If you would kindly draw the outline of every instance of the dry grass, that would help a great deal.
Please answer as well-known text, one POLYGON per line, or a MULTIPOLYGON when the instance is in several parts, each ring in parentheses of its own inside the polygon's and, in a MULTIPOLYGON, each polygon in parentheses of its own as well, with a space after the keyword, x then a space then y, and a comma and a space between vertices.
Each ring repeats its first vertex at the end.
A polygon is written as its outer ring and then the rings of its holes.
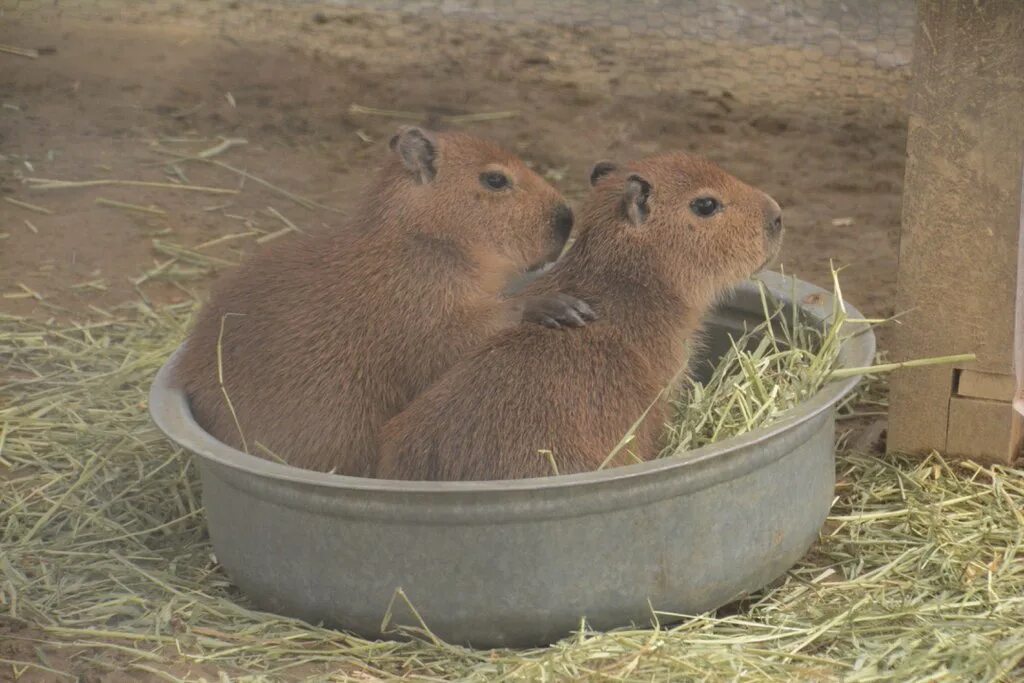
MULTIPOLYGON (((837 298, 832 310, 831 325, 825 330, 800 316, 796 308, 787 309, 760 286, 764 321, 731 341, 731 347, 717 364, 706 382, 687 379, 680 397, 675 403, 675 419, 669 426, 669 440, 660 457, 666 457, 714 443, 778 421, 790 410, 819 391, 837 368, 840 350, 845 337, 846 315, 837 298)), ((842 295, 836 278, 836 294, 842 295)))
MULTIPOLYGON (((799 680, 892 681, 1013 680, 1024 657, 1024 471, 947 462, 935 454, 923 463, 842 452, 834 511, 817 547, 781 581, 740 605, 682 620, 665 614, 651 615, 657 626, 607 633, 584 632, 547 648, 525 651, 478 651, 427 642, 373 642, 248 609, 217 565, 205 529, 196 475, 189 459, 149 424, 146 393, 156 370, 184 334, 192 304, 155 310, 140 304, 95 324, 69 325, 0 316, 0 353, 6 374, 0 392, 7 400, 0 412, 0 613, 43 634, 31 647, 73 642, 78 655, 66 666, 120 669, 176 680, 184 663, 228 672, 233 680, 360 680, 400 677, 419 680, 670 680, 799 680)), ((0 652, 0 678, 25 668, 0 652)), ((41 654, 32 666, 48 666, 41 654)))
MULTIPOLYGON (((666 457, 683 453, 784 420, 792 409, 816 394, 829 382, 846 378, 868 375, 870 385, 880 374, 904 368, 974 361, 974 353, 880 364, 862 368, 841 367, 840 356, 844 343, 874 326, 890 322, 884 319, 850 319, 845 308, 838 270, 832 268, 832 306, 826 326, 821 325, 801 314, 798 308, 786 306, 775 298, 759 283, 764 321, 731 340, 731 347, 716 364, 709 378, 704 382, 685 377, 675 405, 674 419, 668 426, 668 440, 659 457, 666 457)), ((862 392, 854 392, 837 407, 842 412, 861 397, 862 392)), ((790 299, 797 300, 795 290, 790 299)))

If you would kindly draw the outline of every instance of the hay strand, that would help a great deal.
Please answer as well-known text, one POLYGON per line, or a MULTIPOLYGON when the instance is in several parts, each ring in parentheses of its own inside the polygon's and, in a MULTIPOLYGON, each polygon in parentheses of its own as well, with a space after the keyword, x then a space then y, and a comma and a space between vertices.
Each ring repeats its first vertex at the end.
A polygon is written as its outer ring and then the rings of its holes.
POLYGON ((231 414, 238 432, 239 437, 242 443, 242 450, 247 453, 249 450, 242 428, 233 404, 230 398, 224 382, 222 343, 225 330, 225 324, 228 317, 243 314, 238 314, 226 313, 221 319, 216 349, 217 363, 217 374, 219 387, 231 414))
POLYGON ((189 161, 202 162, 214 165, 239 175, 243 181, 251 180, 296 203, 305 208, 312 210, 317 208, 333 212, 340 213, 340 209, 319 203, 282 188, 248 172, 221 161, 215 159, 183 154, 157 146, 155 146, 153 151, 177 158, 180 161, 189 161))
POLYGON ((302 230, 290 220, 273 207, 268 206, 267 211, 273 216, 282 222, 287 227, 291 230, 296 232, 303 233, 304 231, 302 230))
POLYGON ((238 190, 233 189, 163 182, 157 182, 130 180, 101 179, 97 180, 69 181, 39 178, 25 178, 31 189, 41 191, 92 187, 107 186, 126 186, 176 190, 214 194, 237 194, 238 190))
MULTIPOLYGON (((426 120, 432 115, 427 112, 417 112, 385 109, 363 106, 355 103, 349 106, 349 113, 403 120, 426 120)), ((461 124, 505 119, 518 116, 518 111, 497 111, 455 115, 441 115, 437 117, 440 121, 457 125, 461 124)))
POLYGON ((204 150, 199 152, 196 156, 200 159, 208 159, 221 154, 234 147, 248 144, 248 140, 241 138, 222 138, 220 143, 204 150))
POLYGON ((39 51, 31 48, 23 48, 4 44, 0 44, 0 53, 5 53, 32 59, 37 59, 40 55, 39 51))
POLYGON ((957 364, 973 362, 977 360, 976 354, 958 354, 948 356, 917 359, 902 362, 890 363, 858 368, 838 368, 832 371, 831 379, 839 379, 868 374, 875 374, 894 371, 899 369, 921 367, 944 364, 957 364))
POLYGON ((95 202, 97 205, 141 213, 163 216, 167 215, 166 211, 154 205, 145 206, 118 201, 100 197, 102 198, 96 198, 95 202))
POLYGON ((53 211, 47 208, 5 196, 4 199, 7 203, 44 215, 53 215, 53 211))

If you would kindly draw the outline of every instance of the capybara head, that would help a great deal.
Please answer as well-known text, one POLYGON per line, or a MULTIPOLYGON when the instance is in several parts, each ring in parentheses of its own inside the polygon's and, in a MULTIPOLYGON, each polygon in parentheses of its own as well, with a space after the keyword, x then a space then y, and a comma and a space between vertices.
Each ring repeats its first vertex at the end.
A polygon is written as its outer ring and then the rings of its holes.
POLYGON ((419 231, 458 241, 463 240, 488 247, 511 259, 524 270, 557 258, 569 236, 573 223, 573 213, 563 197, 519 158, 492 142, 462 133, 429 131, 416 127, 402 127, 389 142, 393 157, 384 168, 383 185, 385 193, 378 208, 388 217, 387 223, 410 226, 419 231))
POLYGON ((709 300, 762 268, 778 254, 783 233, 781 208, 769 195, 733 177, 707 159, 675 151, 621 165, 600 161, 591 172, 592 196, 586 201, 580 223, 588 233, 579 238, 593 243, 587 251, 614 253, 620 267, 650 270, 650 277, 709 300))

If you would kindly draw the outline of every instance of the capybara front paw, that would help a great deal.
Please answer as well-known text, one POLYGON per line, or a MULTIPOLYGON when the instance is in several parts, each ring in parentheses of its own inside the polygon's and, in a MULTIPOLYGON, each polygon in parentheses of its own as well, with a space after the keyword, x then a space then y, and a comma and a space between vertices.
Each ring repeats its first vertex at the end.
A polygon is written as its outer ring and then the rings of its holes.
POLYGON ((559 293, 551 295, 530 297, 524 301, 522 321, 541 325, 554 329, 559 329, 565 327, 582 327, 597 319, 596 313, 585 301, 564 293, 559 293))

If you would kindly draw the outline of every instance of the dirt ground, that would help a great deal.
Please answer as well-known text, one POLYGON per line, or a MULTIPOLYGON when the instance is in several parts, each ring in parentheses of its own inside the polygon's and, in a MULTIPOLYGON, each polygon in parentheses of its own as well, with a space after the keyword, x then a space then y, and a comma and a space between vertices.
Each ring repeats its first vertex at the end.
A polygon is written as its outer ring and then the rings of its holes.
MULTIPOLYGON (((0 19, 0 44, 39 51, 37 59, 0 51, 0 314, 88 319, 139 297, 157 303, 201 296, 212 277, 293 224, 299 228, 338 225, 364 195, 363 177, 386 150, 384 142, 400 122, 457 127, 494 138, 516 150, 576 202, 583 194, 588 166, 600 158, 624 159, 679 146, 712 157, 728 170, 774 195, 786 211, 785 269, 827 287, 830 260, 847 267, 842 278, 848 298, 870 315, 890 315, 894 298, 905 137, 904 113, 892 96, 865 97, 862 80, 847 95, 787 77, 773 84, 757 71, 783 48, 722 49, 712 57, 681 47, 671 72, 636 67, 636 53, 609 43, 599 29, 481 23, 470 19, 435 20, 357 8, 280 7, 236 2, 150 3, 95 2, 87 11, 66 11, 45 3, 14 3, 0 19), (205 189, 105 185, 34 190, 28 178, 86 181, 128 180, 198 186, 205 189), (492 120, 465 122, 450 116, 498 112, 492 120), (247 140, 222 152, 217 149, 225 138, 247 140), (110 204, 110 200, 150 208, 149 213, 110 204)), ((24 637, 13 652, 0 647, 0 659, 29 653, 24 637)), ((96 673, 85 680, 118 680, 96 673)))
POLYGON ((575 201, 583 194, 586 168, 598 158, 625 158, 680 146, 709 156, 740 177, 769 191, 785 209, 788 230, 782 265, 811 281, 826 284, 830 258, 848 267, 842 279, 850 299, 871 314, 892 313, 905 134, 899 103, 865 98, 845 103, 821 93, 774 89, 775 103, 737 91, 662 86, 680 84, 655 74, 636 84, 628 75, 629 54, 601 48, 595 61, 547 56, 546 46, 569 44, 589 56, 588 39, 601 43, 600 34, 555 27, 524 28, 459 21, 409 26, 409 18, 352 9, 230 9, 236 2, 187 5, 151 3, 143 10, 56 14, 12 13, 0 27, 1 42, 41 50, 38 60, 0 53, 0 193, 47 209, 47 215, 0 201, 0 292, 5 313, 89 315, 130 298, 142 274, 168 261, 174 245, 198 250, 214 260, 184 256, 137 287, 142 294, 160 302, 190 295, 173 285, 175 272, 224 267, 255 247, 257 237, 286 227, 281 216, 301 227, 337 224, 362 196, 362 178, 383 152, 383 143, 401 119, 351 111, 353 105, 414 113, 413 121, 462 127, 510 145, 575 201), (241 191, 235 195, 169 189, 109 186, 43 191, 25 185, 27 176, 64 180, 124 179, 184 183, 241 191), (225 136, 249 141, 212 158, 333 209, 303 207, 280 193, 226 169, 195 161, 167 162, 214 147, 225 136), (516 116, 462 125, 448 123, 445 114, 516 112, 516 116), (96 204, 97 198, 160 208, 164 216, 96 204))

